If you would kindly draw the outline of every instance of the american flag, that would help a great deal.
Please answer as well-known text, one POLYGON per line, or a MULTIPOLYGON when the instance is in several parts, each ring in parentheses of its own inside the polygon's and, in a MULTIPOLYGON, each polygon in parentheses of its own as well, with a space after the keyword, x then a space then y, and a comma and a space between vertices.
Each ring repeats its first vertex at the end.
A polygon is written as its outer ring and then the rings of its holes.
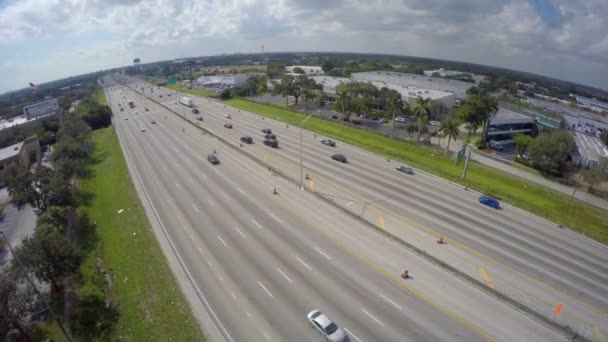
POLYGON ((36 92, 38 90, 38 86, 30 82, 29 81, 29 85, 32 91, 32 92, 36 92))

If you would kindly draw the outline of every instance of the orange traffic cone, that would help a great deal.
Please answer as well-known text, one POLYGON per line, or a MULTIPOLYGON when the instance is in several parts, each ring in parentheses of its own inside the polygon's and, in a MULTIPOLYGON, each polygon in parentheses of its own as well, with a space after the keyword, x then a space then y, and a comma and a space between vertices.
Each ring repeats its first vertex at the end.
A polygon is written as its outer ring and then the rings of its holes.
POLYGON ((443 238, 443 236, 440 236, 440 237, 437 241, 438 244, 446 244, 446 243, 443 238))
POLYGON ((277 195, 278 193, 277 189, 275 188, 274 187, 273 194, 277 195))
POLYGON ((409 279, 409 274, 408 270, 406 270, 402 273, 401 277, 404 279, 409 279))

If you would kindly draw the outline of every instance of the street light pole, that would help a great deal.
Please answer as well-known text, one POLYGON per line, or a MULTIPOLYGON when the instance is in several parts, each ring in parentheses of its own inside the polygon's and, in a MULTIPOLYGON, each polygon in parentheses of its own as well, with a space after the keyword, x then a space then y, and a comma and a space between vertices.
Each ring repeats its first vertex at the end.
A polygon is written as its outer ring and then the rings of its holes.
POLYGON ((25 277, 32 288, 36 291, 37 295, 41 298, 47 308, 55 319, 65 337, 68 342, 72 342, 72 336, 67 331, 59 318, 53 310, 46 299, 42 295, 31 279, 29 275, 25 270, 25 268, 19 258, 15 253, 8 239, 2 230, 0 233, 3 237, 13 256, 19 265, 19 266, 24 272, 25 277))
POLYGON ((300 189, 302 189, 303 185, 303 148, 302 150, 303 141, 302 143, 303 137, 302 139, 303 134, 303 130, 302 125, 314 114, 309 114, 300 124, 300 189))

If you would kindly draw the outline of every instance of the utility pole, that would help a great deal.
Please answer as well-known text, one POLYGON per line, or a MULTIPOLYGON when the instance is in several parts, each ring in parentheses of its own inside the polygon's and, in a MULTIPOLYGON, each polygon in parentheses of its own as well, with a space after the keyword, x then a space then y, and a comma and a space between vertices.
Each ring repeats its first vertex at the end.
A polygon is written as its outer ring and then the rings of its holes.
POLYGON ((26 279, 30 285, 41 299, 51 314, 55 319, 65 337, 68 342, 72 342, 72 338, 71 334, 67 332, 61 321, 51 307, 46 299, 44 298, 39 290, 31 279, 29 275, 18 256, 15 253, 8 239, 2 230, 0 233, 3 237, 12 254, 19 266, 24 272, 23 273, 26 279))
POLYGON ((583 175, 583 170, 581 170, 577 178, 576 184, 575 184, 573 192, 571 196, 570 201, 572 201, 573 200, 578 186, 581 179, 582 173, 583 175))
POLYGON ((468 188, 466 178, 469 162, 471 153, 471 149, 470 145, 467 145, 466 148, 466 156, 464 168, 463 173, 461 179, 462 180, 464 181, 465 189, 466 191, 468 188))
POLYGON ((302 139, 303 141, 302 135, 303 137, 303 130, 302 125, 314 114, 309 114, 300 124, 300 173, 300 189, 304 188, 303 187, 303 147, 302 149, 303 144, 302 139))

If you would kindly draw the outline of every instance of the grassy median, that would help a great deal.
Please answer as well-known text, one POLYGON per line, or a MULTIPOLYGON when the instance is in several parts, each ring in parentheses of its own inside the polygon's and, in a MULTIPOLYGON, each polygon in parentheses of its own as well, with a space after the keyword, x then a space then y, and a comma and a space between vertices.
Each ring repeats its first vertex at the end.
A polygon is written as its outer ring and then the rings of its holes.
POLYGON ((100 104, 105 105, 107 105, 107 100, 106 100, 104 88, 100 86, 98 86, 93 94, 93 98, 100 104))
POLYGON ((180 92, 187 93, 199 96, 206 97, 217 97, 214 93, 207 91, 199 89, 191 89, 187 87, 176 84, 168 84, 164 86, 163 87, 175 90, 180 92))
MULTIPOLYGON (((555 222, 561 223, 598 241, 608 244, 608 213, 596 207, 575 199, 571 201, 569 196, 525 180, 507 173, 475 162, 471 162, 466 182, 470 188, 496 197, 513 205, 555 222)), ((308 115, 303 113, 273 105, 264 104, 242 99, 232 99, 225 102, 226 104, 296 126, 328 136, 381 155, 403 162, 420 169, 461 184, 462 164, 458 165, 437 149, 399 140, 326 120, 313 117, 302 125, 302 120, 308 115)))
POLYGON ((97 162, 91 167, 92 176, 81 182, 81 189, 92 195, 91 204, 81 209, 89 215, 91 221, 96 223, 96 249, 87 255, 81 271, 84 285, 79 291, 89 294, 110 295, 118 305, 119 318, 110 340, 137 341, 204 341, 205 338, 167 263, 154 234, 134 187, 113 127, 95 131, 91 137, 95 145, 94 156, 97 162), (103 279, 97 270, 100 264, 113 275, 113 290, 108 294, 103 285, 103 279))

